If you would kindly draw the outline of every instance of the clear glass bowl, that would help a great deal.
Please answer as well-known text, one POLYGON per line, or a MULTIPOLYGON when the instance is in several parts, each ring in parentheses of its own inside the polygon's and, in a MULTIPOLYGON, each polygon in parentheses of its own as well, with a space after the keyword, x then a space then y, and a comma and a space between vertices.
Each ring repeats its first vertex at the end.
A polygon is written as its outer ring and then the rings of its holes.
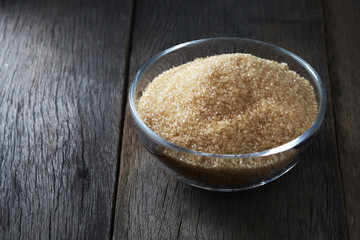
POLYGON ((321 125, 325 114, 326 98, 325 88, 319 76, 311 66, 301 58, 286 50, 270 44, 254 40, 235 38, 211 38, 188 42, 170 48, 158 54, 144 64, 137 73, 130 87, 129 94, 129 101, 131 114, 138 137, 149 152, 154 155, 157 163, 177 178, 193 186, 209 190, 220 191, 237 191, 256 187, 268 183, 284 174, 297 164, 321 125), (317 119, 307 131, 297 138, 285 144, 275 148, 260 152, 245 154, 230 155, 220 154, 212 154, 195 151, 181 147, 165 140, 148 128, 137 113, 137 103, 148 83, 161 73, 171 68, 188 62, 197 58, 225 53, 250 53, 259 57, 287 63, 291 69, 309 80, 314 89, 319 108, 317 119))

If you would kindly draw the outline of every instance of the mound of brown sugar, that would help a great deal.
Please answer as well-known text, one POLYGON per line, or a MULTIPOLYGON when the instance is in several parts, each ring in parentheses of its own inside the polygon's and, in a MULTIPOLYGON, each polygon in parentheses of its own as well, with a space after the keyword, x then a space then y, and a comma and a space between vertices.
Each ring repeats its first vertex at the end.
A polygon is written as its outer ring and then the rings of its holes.
POLYGON ((226 54, 197 59, 193 61, 163 72, 148 85, 138 103, 138 113, 147 126, 164 139, 186 148, 202 152, 222 154, 240 154, 257 152, 273 148, 289 142, 302 134, 312 125, 317 115, 317 104, 312 86, 307 80, 288 68, 287 64, 264 59, 248 54, 226 54))

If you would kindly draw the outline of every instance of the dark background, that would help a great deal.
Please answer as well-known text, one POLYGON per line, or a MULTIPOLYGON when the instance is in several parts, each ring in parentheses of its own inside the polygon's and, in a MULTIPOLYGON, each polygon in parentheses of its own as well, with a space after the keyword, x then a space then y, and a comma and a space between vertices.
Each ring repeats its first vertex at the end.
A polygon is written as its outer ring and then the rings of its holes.
POLYGON ((0 239, 360 239, 359 179, 360 103, 360 1, 354 0, 240 0, 183 1, 115 0, 80 0, 50 1, 42 0, 6 1, 0 0, 0 239), (156 166, 137 138, 131 125, 127 102, 127 89, 134 75, 144 62, 157 53, 176 44, 192 40, 218 36, 250 38, 268 42, 290 50, 310 63, 326 83, 328 102, 326 116, 323 127, 302 161, 286 175, 271 183, 255 189, 236 193, 223 193, 209 192, 191 187, 175 180, 156 166))

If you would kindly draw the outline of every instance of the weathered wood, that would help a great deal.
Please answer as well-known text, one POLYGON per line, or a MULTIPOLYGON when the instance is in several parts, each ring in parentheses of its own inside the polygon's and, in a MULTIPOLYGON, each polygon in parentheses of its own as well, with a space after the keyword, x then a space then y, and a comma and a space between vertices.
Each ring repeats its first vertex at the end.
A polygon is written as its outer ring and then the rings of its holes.
POLYGON ((360 174, 359 176, 360 163, 358 158, 360 154, 360 123, 359 119, 360 115, 360 44, 360 2, 355 0, 343 1, 338 1, 332 0, 324 2, 325 8, 326 32, 328 47, 331 85, 335 112, 334 110, 340 165, 345 194, 347 221, 349 236, 350 239, 360 239, 360 208, 358 201, 360 198, 360 174))
POLYGON ((184 184, 174 179, 157 167, 149 155, 141 145, 134 132, 128 111, 126 112, 114 230, 114 239, 347 239, 347 234, 343 195, 339 166, 326 54, 322 7, 321 1, 287 1, 249 1, 158 1, 138 0, 136 6, 130 70, 130 77, 133 77, 137 69, 154 54, 173 45, 195 39, 218 36, 231 36, 252 38, 269 42, 283 47, 298 54, 310 63, 319 73, 327 84, 329 103, 324 125, 306 156, 294 169, 278 180, 265 186, 252 190, 236 193, 227 194, 203 191, 184 184))
POLYGON ((104 239, 109 237, 113 196, 115 183, 123 91, 131 7, 130 0, 118 1, 114 0, 98 1, 56 1, 28 1, 0 1, 0 8, 0 239, 104 239))

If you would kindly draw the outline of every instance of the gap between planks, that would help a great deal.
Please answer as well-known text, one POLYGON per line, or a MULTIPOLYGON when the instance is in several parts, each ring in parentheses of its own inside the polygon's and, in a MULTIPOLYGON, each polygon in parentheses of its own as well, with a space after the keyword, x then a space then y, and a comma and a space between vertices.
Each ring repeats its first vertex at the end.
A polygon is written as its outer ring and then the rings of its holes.
POLYGON ((126 56, 125 63, 124 80, 123 91, 124 91, 122 99, 121 112, 122 113, 119 124, 119 136, 117 145, 116 158, 117 159, 115 169, 114 184, 112 202, 110 219, 109 240, 113 239, 115 219, 116 207, 117 195, 118 191, 120 167, 122 147, 123 133, 124 126, 125 120, 125 113, 127 104, 128 92, 128 88, 130 80, 129 78, 130 66, 130 60, 132 49, 132 45, 134 28, 135 14, 136 0, 131 1, 130 13, 129 32, 126 45, 127 45, 125 56, 126 56))

